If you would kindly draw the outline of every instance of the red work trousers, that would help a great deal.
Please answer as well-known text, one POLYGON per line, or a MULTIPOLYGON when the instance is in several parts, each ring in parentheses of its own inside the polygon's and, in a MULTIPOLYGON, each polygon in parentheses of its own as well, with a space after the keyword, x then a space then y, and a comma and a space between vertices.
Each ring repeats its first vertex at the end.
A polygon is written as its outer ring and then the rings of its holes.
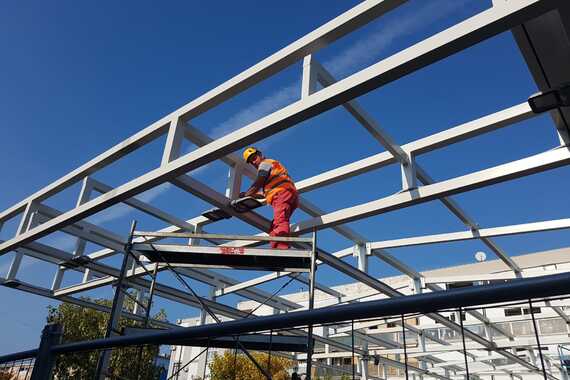
MULTIPOLYGON (((290 217, 299 204, 298 193, 288 190, 283 190, 275 195, 272 200, 271 205, 274 211, 274 215, 269 234, 271 236, 289 236, 290 232, 290 217)), ((289 244, 285 242, 271 242, 271 247, 274 249, 289 249, 289 244)))

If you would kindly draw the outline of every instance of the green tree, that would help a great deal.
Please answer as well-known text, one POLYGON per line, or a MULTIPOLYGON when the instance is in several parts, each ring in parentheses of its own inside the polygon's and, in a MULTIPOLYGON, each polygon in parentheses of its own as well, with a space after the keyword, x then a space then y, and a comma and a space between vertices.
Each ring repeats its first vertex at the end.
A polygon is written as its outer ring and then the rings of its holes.
MULTIPOLYGON (((209 365, 211 380, 226 380, 230 379, 241 380, 258 380, 264 378, 262 374, 253 363, 246 355, 242 354, 235 355, 233 350, 229 350, 220 355, 216 353, 213 360, 209 365)), ((291 360, 279 356, 271 355, 271 366, 268 372, 271 373, 273 380, 290 380, 288 370, 294 365, 291 360)), ((264 353, 252 353, 252 355, 261 366, 267 370, 269 361, 269 355, 264 353)))
MULTIPOLYGON (((47 323, 61 323, 64 329, 63 338, 64 343, 96 339, 104 337, 107 325, 109 314, 92 309, 62 302, 58 307, 48 306, 47 323)), ((130 347, 113 350, 109 370, 110 377, 114 379, 136 379, 139 372, 141 380, 157 379, 159 369, 154 366, 154 360, 158 353, 159 346, 145 346, 142 351, 140 363, 136 363, 139 353, 139 347, 130 347)), ((93 379, 99 356, 99 351, 92 351, 61 355, 57 359, 54 371, 55 378, 62 379, 74 379, 81 380, 93 379)), ((119 322, 119 330, 125 327, 141 327, 141 323, 129 319, 121 318, 119 322)), ((111 307, 111 301, 104 299, 91 299, 85 296, 84 300, 111 307)), ((166 321, 166 313, 161 309, 152 319, 166 321)), ((125 298, 125 309, 132 312, 134 304, 130 299, 125 298)))

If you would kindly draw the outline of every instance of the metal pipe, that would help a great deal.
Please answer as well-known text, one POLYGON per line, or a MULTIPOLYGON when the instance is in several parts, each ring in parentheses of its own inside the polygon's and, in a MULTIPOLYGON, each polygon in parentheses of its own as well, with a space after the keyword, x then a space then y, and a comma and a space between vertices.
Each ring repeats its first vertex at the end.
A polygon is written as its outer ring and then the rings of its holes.
MULTIPOLYGON (((133 219, 131 226, 128 241, 124 248, 124 255, 117 283, 110 314, 106 329, 105 338, 110 338, 114 330, 119 322, 123 306, 123 292, 126 293, 123 288, 124 284, 124 279, 129 261, 129 253, 131 249, 133 234, 136 228, 136 221, 133 219)), ((105 350, 100 354, 96 370, 95 379, 103 380, 106 375, 107 368, 110 362, 111 352, 105 350)))
MULTIPOLYGON (((314 309, 315 283, 315 278, 317 266, 316 264, 317 258, 317 234, 316 229, 313 232, 311 242, 312 247, 309 285, 309 297, 308 310, 310 311, 314 309)), ((314 348, 313 339, 313 327, 311 323, 308 327, 308 332, 307 336, 308 342, 307 360, 306 369, 307 374, 306 375, 308 380, 311 380, 312 376, 311 372, 312 370, 312 357, 314 348)))
POLYGON ((49 380, 53 379, 53 367, 54 367, 57 354, 52 349, 53 346, 61 342, 63 331, 62 325, 58 324, 48 324, 43 328, 41 340, 31 377, 31 380, 49 380))
MULTIPOLYGON (((530 298, 528 302, 529 304, 529 311, 531 315, 533 325, 534 329, 534 332, 537 344, 537 347, 541 363, 542 372, 545 380, 547 380, 547 376, 545 364, 543 356, 542 349, 539 336, 537 323, 534 314, 533 306, 532 301, 530 298)), ((532 346, 531 349, 532 351, 532 346)))
POLYGON ((352 333, 350 336, 351 341, 352 345, 352 380, 355 380, 356 378, 356 369, 355 364, 356 366, 356 360, 354 356, 354 319, 353 319, 350 324, 352 333))
POLYGON ((465 367, 466 375, 466 379, 470 378, 468 361, 467 356, 467 352, 465 338, 465 332, 463 320, 463 311, 461 307, 459 307, 459 318, 461 329, 462 344, 463 350, 465 367))
POLYGON ((560 274, 523 279, 517 279, 507 283, 455 289, 446 291, 428 293, 336 306, 315 309, 311 311, 303 311, 242 320, 231 321, 218 324, 212 324, 181 329, 177 329, 134 336, 126 336, 63 344, 52 348, 56 353, 60 353, 144 344, 159 344, 165 340, 206 337, 228 336, 250 332, 256 332, 296 327, 311 324, 330 323, 354 319, 374 318, 404 314, 421 313, 430 313, 438 310, 479 305, 564 295, 569 293, 570 285, 570 273, 560 274))
POLYGON ((24 359, 33 358, 37 357, 38 349, 31 349, 33 350, 29 350, 0 356, 0 364, 14 361, 24 359))
POLYGON ((404 354, 405 374, 405 380, 409 380, 408 361, 407 347, 406 336, 405 321, 403 313, 401 316, 402 334, 403 342, 404 354))

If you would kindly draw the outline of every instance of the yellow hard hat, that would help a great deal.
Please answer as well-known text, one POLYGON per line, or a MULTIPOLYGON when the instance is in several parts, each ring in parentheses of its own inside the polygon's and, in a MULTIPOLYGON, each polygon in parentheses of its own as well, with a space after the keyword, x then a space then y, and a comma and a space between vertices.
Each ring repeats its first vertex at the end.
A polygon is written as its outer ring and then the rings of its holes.
POLYGON ((243 158, 247 163, 251 156, 260 152, 254 147, 249 147, 245 149, 243 153, 243 158))

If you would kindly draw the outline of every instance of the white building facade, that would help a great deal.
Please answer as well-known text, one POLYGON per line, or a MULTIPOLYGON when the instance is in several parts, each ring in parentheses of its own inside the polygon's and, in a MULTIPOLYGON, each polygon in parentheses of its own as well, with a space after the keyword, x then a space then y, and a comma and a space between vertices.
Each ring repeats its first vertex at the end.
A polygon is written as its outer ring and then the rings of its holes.
MULTIPOLYGON (((453 321, 463 324, 465 329, 493 342, 496 348, 507 351, 540 370, 533 370, 510 360, 492 350, 486 349, 471 339, 466 339, 467 363, 470 378, 497 380, 518 379, 543 379, 542 362, 548 374, 560 379, 568 379, 559 354, 570 341, 570 319, 567 315, 570 309, 570 300, 556 299, 546 302, 534 299, 531 307, 527 301, 506 305, 470 308, 465 311, 452 310, 439 313, 453 321), (532 317, 534 317, 540 342, 541 361, 532 317)), ((460 379, 466 378, 467 374, 461 333, 450 329, 423 315, 404 317, 407 325, 405 351, 400 316, 380 320, 355 322, 355 331, 365 333, 379 344, 365 343, 370 356, 355 355, 355 371, 358 379, 405 379, 405 357, 407 356, 409 378, 422 379, 436 378, 418 370, 426 370, 443 378, 460 379)), ((422 282, 412 281, 407 275, 380 279, 385 283, 406 294, 509 281, 514 278, 513 272, 505 268, 501 261, 495 260, 422 272, 422 282)), ((570 271, 570 249, 560 249, 514 257, 515 262, 522 268, 522 277, 533 277, 570 271)), ((179 368, 185 368, 173 379, 190 380, 209 378, 208 362, 219 349, 208 349, 208 358, 203 354, 186 367, 189 361, 201 352, 204 348, 175 346, 172 349, 169 377, 174 375, 179 368)), ((316 368, 313 373, 321 378, 341 379, 343 374, 352 378, 353 357, 351 352, 344 352, 316 342, 314 357, 316 368)), ((386 298, 360 282, 333 287, 348 300, 365 301, 386 298)), ((351 345, 352 331, 349 323, 332 327, 317 327, 314 333, 351 345)), ((337 304, 339 299, 318 290, 314 307, 323 307, 337 304)), ((308 303, 307 291, 281 296, 288 300, 307 307, 308 303)), ((305 354, 282 353, 298 360, 296 370, 303 374, 305 354)), ((187 327, 200 324, 203 318, 192 318, 179 321, 179 325, 187 327)), ((238 303, 238 309, 248 311, 260 305, 255 301, 238 303)), ((276 312, 272 307, 263 306, 256 310, 255 315, 269 315, 276 312)))

